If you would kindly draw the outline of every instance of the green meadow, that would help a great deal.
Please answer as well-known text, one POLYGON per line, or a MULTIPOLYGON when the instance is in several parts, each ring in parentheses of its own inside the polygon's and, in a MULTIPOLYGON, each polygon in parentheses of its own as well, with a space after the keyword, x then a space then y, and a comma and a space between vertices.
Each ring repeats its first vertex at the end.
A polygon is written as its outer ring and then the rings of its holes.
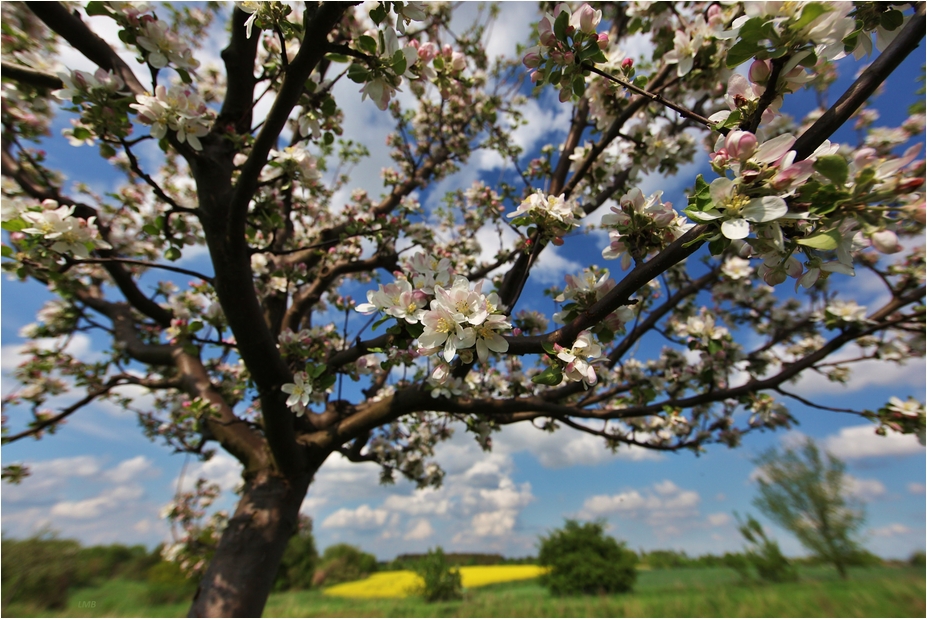
MULTIPOLYGON (((315 590, 271 594, 265 610, 265 616, 303 617, 645 617, 925 617, 925 573, 923 568, 880 566, 851 569, 849 579, 843 582, 832 569, 825 567, 801 567, 799 582, 778 584, 743 584, 735 572, 727 568, 686 568, 640 571, 634 592, 623 595, 557 598, 552 596, 534 580, 498 584, 467 590, 463 601, 427 604, 415 598, 395 599, 349 599, 330 596, 315 590)), ((141 601, 148 599, 146 583, 114 579, 98 587, 76 589, 70 597, 67 608, 57 613, 33 613, 27 606, 9 605, 6 616, 100 617, 111 616, 142 617, 178 617, 186 615, 187 604, 149 605, 141 601)))

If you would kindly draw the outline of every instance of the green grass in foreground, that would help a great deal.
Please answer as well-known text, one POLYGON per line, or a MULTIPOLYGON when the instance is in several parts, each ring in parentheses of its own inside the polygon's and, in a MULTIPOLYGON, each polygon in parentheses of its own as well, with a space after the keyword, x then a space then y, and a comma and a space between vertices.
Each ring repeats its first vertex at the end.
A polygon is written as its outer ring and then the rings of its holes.
MULTIPOLYGON (((802 568, 800 582, 787 584, 743 585, 733 571, 725 568, 661 570, 641 572, 634 592, 626 595, 568 598, 553 598, 535 581, 523 581, 494 585, 468 591, 463 602, 428 604, 414 598, 390 600, 354 600, 326 596, 318 591, 294 592, 271 595, 265 610, 267 616, 296 617, 474 617, 546 617, 568 616, 609 617, 792 617, 925 617, 925 575, 922 569, 877 567, 852 569, 848 582, 841 581, 833 570, 826 568, 802 568)), ((176 617, 186 614, 187 604, 150 606, 145 604, 146 588, 144 584, 114 580, 102 586, 74 591, 67 611, 51 615, 30 614, 27 608, 12 606, 5 611, 7 616, 58 616, 81 617, 121 616, 176 617), (79 608, 79 601, 96 601, 95 608, 79 608)))

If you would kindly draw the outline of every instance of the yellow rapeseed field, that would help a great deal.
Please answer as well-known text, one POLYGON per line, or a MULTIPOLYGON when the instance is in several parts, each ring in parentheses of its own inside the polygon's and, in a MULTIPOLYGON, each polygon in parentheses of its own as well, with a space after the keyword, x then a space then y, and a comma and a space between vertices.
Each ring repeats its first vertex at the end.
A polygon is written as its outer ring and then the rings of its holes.
MULTIPOLYGON (((413 594, 422 581, 412 570, 399 570, 376 573, 363 580, 344 583, 330 587, 324 590, 325 595, 362 598, 386 598, 405 597, 413 594)), ((534 565, 494 565, 492 566, 473 566, 460 568, 462 583, 465 589, 498 583, 535 578, 544 571, 541 567, 534 565)))

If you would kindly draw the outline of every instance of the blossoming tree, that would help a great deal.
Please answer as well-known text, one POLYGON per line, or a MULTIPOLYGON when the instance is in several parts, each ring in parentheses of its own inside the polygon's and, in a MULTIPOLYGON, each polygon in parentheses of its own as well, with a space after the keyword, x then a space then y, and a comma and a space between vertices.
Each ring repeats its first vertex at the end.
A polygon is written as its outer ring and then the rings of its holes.
MULTIPOLYGON (((201 483, 167 511, 189 534, 168 552, 202 577, 191 615, 259 615, 313 475, 332 454, 380 465, 386 480, 398 473, 423 485, 440 484, 442 471, 430 458, 437 443, 462 428, 489 450, 493 433, 514 422, 590 433, 612 449, 699 450, 713 442, 736 446, 745 433, 789 425, 788 400, 828 409, 790 392, 789 381, 810 371, 843 381, 852 363, 875 358, 890 362, 924 354, 924 165, 920 146, 900 147, 925 130, 922 107, 895 130, 869 130, 867 100, 924 36, 924 6, 875 3, 630 3, 548 7, 523 58, 491 65, 481 44, 486 23, 453 33, 449 5, 412 2, 286 4, 275 2, 199 7, 94 1, 85 5, 3 2, 3 265, 8 274, 45 285, 55 296, 25 333, 31 338, 60 338, 56 348, 33 346, 15 373, 24 388, 4 395, 4 442, 47 434, 90 403, 107 399, 137 412, 145 434, 176 449, 206 458, 218 446, 243 464, 243 484, 234 514, 198 525, 216 491, 201 483), (394 129, 380 196, 354 189, 346 169, 366 155, 366 147, 339 139, 347 119, 333 93, 334 84, 350 81, 394 129), (40 150, 55 113, 70 117, 69 142, 97 149, 124 181, 106 196, 66 184, 40 150), (551 293, 560 309, 550 317, 525 307, 523 292, 538 287, 533 274, 543 252, 590 240, 593 228, 607 232, 602 268, 591 265, 551 293), (544 97, 552 87, 574 112, 565 140, 539 153, 522 153, 513 138, 528 96, 544 97), (456 172, 480 148, 506 160, 517 180, 452 192, 434 209, 419 204, 421 193, 456 172), (780 113, 785 98, 802 87, 827 91, 840 57, 875 58, 836 102, 796 121, 780 113), (689 179, 688 204, 680 209, 636 187, 646 173, 674 174, 703 150, 714 172, 689 179), (876 274, 888 293, 882 306, 865 308, 830 285, 863 269, 876 274), (216 16, 229 17, 223 67, 200 64, 198 47, 216 16), (103 358, 80 359, 66 351, 67 337, 79 330, 97 332, 112 344, 103 358), (92 73, 52 65, 56 50, 69 47, 99 67, 92 73), (120 36, 116 46, 95 35, 84 15, 112 20, 120 36), (474 239, 488 229, 517 239, 493 255, 474 239), (651 60, 634 62, 624 47, 629 36, 651 42, 651 60), (862 130, 859 144, 843 144, 828 139, 852 118, 862 130), (150 391, 155 405, 145 408, 126 394, 127 384, 150 391), (176 262, 198 246, 205 246, 209 260, 176 262), (194 278, 186 288, 158 278, 171 272, 194 278), (52 411, 45 402, 66 391, 73 403, 52 411), (852 343, 861 351, 856 359, 833 356, 852 343), (154 295, 145 294, 141 281, 157 282, 154 295)), ((873 421, 873 431, 924 434, 924 404, 895 397, 881 409, 852 411, 873 421)), ((15 482, 27 467, 9 466, 3 474, 15 482)))

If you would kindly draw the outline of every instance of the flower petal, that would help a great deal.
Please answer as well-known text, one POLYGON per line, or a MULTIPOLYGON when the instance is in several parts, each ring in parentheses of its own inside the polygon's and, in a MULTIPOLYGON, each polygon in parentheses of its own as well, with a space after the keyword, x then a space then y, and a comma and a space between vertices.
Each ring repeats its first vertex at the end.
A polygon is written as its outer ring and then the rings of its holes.
POLYGON ((787 205, 783 199, 777 196, 765 196, 751 200, 741 213, 744 218, 750 221, 757 222, 766 222, 781 218, 788 213, 788 209, 787 205))
POLYGON ((724 236, 733 240, 742 239, 748 236, 750 230, 748 222, 745 219, 739 218, 737 219, 728 220, 722 223, 721 230, 724 236))

